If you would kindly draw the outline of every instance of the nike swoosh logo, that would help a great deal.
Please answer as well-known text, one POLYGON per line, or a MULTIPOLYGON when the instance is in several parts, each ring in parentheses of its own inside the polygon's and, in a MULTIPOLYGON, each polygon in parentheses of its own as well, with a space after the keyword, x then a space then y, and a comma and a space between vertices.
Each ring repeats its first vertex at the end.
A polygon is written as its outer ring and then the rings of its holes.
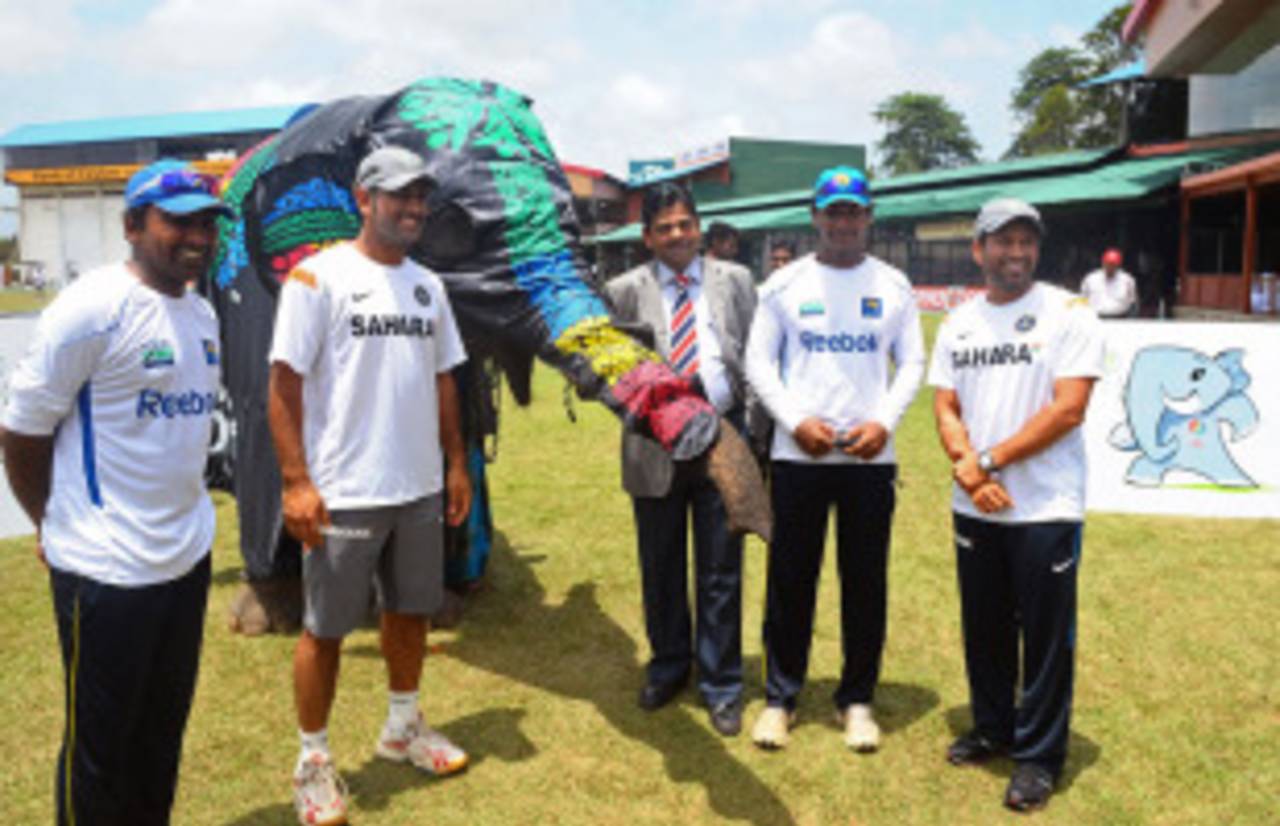
POLYGON ((1074 564, 1074 558, 1072 558, 1062 562, 1051 565, 1051 571, 1056 574, 1064 572, 1074 564))
POLYGON ((360 293, 352 293, 352 302, 360 302, 366 299, 372 295, 374 291, 367 291, 360 293))
POLYGON ((972 540, 968 537, 957 534, 955 537, 955 542, 958 547, 964 549, 971 549, 973 545, 972 540))

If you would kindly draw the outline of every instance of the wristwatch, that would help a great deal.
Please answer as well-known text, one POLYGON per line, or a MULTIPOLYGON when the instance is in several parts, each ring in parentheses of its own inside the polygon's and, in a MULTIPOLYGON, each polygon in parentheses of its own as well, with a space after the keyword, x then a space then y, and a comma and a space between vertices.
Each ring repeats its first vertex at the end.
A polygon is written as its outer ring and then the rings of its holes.
POLYGON ((977 462, 978 468, 986 474, 990 474, 999 469, 993 455, 989 450, 984 450, 979 454, 977 462))

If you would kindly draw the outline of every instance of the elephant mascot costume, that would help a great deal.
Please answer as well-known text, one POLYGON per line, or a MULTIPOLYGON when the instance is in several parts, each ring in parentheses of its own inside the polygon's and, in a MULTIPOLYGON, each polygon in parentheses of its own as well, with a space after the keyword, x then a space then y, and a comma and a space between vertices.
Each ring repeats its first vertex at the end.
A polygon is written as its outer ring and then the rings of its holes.
POLYGON ((300 550, 282 528, 279 473, 266 420, 268 358, 278 286, 296 262, 326 246, 356 236, 360 223, 350 186, 359 160, 376 146, 394 144, 422 154, 438 184, 424 235, 411 255, 443 277, 471 358, 496 361, 518 403, 528 403, 534 357, 560 370, 581 397, 601 401, 621 419, 623 426, 653 438, 676 459, 699 463, 723 494, 732 530, 768 537, 772 520, 759 471, 747 445, 688 381, 681 378, 643 341, 643 330, 627 330, 615 323, 590 276, 581 248, 570 188, 527 98, 498 84, 429 77, 390 95, 347 98, 298 112, 285 128, 244 155, 222 181, 222 195, 235 217, 221 220, 218 253, 204 288, 220 315, 225 381, 236 435, 233 490, 238 503, 241 548, 247 581, 232 605, 231 627, 249 634, 297 626, 300 550))

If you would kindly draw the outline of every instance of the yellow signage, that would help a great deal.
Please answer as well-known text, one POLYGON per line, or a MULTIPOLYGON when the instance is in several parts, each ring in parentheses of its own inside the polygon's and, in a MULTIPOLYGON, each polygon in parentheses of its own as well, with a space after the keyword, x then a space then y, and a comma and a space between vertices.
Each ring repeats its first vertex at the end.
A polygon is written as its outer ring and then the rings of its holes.
POLYGON ((918 242, 968 240, 972 238, 973 224, 972 219, 956 219, 917 224, 915 228, 915 237, 918 242))
MULTIPOLYGON (((7 169, 4 175, 7 183, 19 186, 52 185, 76 185, 126 182, 134 173, 143 168, 144 164, 125 164, 19 169, 7 169)), ((192 163, 202 173, 221 176, 234 164, 235 160, 200 160, 192 163)))

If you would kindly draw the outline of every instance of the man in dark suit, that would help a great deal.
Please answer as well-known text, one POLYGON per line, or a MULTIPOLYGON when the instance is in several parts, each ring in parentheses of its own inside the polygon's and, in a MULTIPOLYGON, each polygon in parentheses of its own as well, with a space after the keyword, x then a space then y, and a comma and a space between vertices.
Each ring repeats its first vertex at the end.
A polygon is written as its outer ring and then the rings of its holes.
MULTIPOLYGON (((713 483, 690 466, 673 462, 656 441, 624 431, 622 450, 622 487, 633 497, 647 633, 652 651, 638 705, 652 711, 671 701, 688 681, 696 652, 699 689, 708 707, 713 727, 725 737, 740 732, 742 708, 741 609, 742 542, 728 534, 723 501, 713 483), (687 582, 689 514, 693 519, 697 627, 691 629, 687 582)), ((749 272, 740 265, 699 255, 701 232, 696 207, 689 193, 677 184, 661 183, 647 191, 642 210, 644 243, 655 259, 617 277, 604 287, 618 320, 651 328, 655 347, 678 373, 697 383, 717 410, 735 426, 743 428, 746 389, 743 355, 757 296, 749 272)))

